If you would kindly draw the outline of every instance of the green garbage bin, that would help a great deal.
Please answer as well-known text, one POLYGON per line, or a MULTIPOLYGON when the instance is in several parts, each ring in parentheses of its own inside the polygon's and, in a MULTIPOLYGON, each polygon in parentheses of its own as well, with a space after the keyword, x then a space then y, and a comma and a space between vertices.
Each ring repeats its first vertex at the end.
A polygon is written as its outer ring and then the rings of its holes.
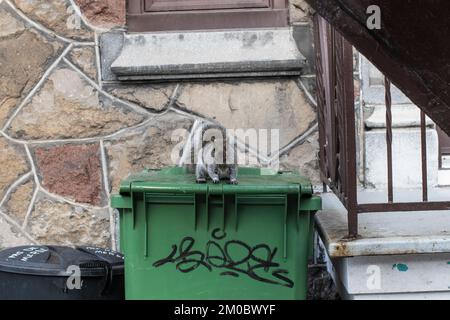
POLYGON ((121 249, 125 256, 125 275, 126 299, 184 299, 188 300, 207 299, 227 300, 232 299, 305 299, 307 294, 307 262, 311 244, 312 215, 321 208, 321 199, 313 195, 312 186, 308 180, 293 172, 280 172, 273 175, 262 175, 260 169, 242 167, 239 171, 239 185, 219 184, 196 184, 194 175, 183 168, 168 168, 161 170, 148 170, 138 175, 132 176, 123 181, 120 188, 120 194, 112 197, 111 204, 120 212, 120 237, 121 249))

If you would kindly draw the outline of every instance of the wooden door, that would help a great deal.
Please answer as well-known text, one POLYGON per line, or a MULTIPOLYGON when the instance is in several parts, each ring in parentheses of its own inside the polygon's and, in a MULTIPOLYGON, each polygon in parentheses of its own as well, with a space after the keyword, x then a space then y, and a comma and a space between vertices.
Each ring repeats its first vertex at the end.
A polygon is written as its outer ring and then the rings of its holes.
POLYGON ((254 8, 270 8, 270 0, 145 0, 145 12, 170 11, 202 10, 225 9, 231 9, 254 8))
POLYGON ((160 31, 218 29, 245 28, 283 27, 288 26, 288 13, 287 0, 128 0, 127 19, 128 31, 133 32, 160 31))

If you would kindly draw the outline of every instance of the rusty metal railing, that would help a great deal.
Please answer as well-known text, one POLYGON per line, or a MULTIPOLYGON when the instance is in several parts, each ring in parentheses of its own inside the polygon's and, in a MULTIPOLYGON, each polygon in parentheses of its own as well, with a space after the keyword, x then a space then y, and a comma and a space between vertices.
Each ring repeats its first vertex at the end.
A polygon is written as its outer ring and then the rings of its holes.
POLYGON ((391 84, 389 79, 385 78, 386 130, 387 160, 387 191, 388 195, 386 203, 377 203, 359 204, 357 198, 358 183, 357 178, 356 143, 356 131, 353 72, 353 47, 324 19, 317 14, 314 19, 316 58, 316 82, 319 128, 319 140, 320 148, 319 152, 321 176, 325 190, 329 187, 341 201, 348 211, 348 225, 349 237, 358 237, 358 215, 362 213, 369 213, 395 211, 423 211, 446 210, 450 209, 450 201, 437 202, 428 200, 426 128, 426 115, 422 111, 420 119, 422 193, 422 202, 394 202, 392 132, 392 111, 391 84))

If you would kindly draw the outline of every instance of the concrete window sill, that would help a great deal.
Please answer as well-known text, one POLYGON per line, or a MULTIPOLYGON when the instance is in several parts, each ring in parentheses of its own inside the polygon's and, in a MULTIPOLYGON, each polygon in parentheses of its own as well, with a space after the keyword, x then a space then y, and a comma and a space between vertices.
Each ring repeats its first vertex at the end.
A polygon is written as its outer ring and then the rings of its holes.
POLYGON ((117 58, 111 65, 111 70, 118 80, 163 80, 240 77, 281 76, 293 76, 300 75, 306 60, 299 50, 294 39, 291 28, 280 28, 276 29, 262 29, 184 32, 157 33, 125 34, 122 48, 117 58))

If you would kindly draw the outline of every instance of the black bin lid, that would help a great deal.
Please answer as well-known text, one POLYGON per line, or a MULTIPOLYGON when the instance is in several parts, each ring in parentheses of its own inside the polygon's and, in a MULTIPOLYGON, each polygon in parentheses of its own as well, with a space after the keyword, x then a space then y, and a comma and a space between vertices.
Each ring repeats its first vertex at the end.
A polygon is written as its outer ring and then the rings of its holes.
POLYGON ((124 256, 117 252, 108 249, 93 247, 76 247, 76 248, 57 246, 21 246, 0 251, 0 272, 16 273, 23 274, 49 276, 71 276, 73 271, 67 269, 72 266, 79 266, 82 276, 103 276, 112 271, 113 274, 123 274, 124 264, 124 256))

